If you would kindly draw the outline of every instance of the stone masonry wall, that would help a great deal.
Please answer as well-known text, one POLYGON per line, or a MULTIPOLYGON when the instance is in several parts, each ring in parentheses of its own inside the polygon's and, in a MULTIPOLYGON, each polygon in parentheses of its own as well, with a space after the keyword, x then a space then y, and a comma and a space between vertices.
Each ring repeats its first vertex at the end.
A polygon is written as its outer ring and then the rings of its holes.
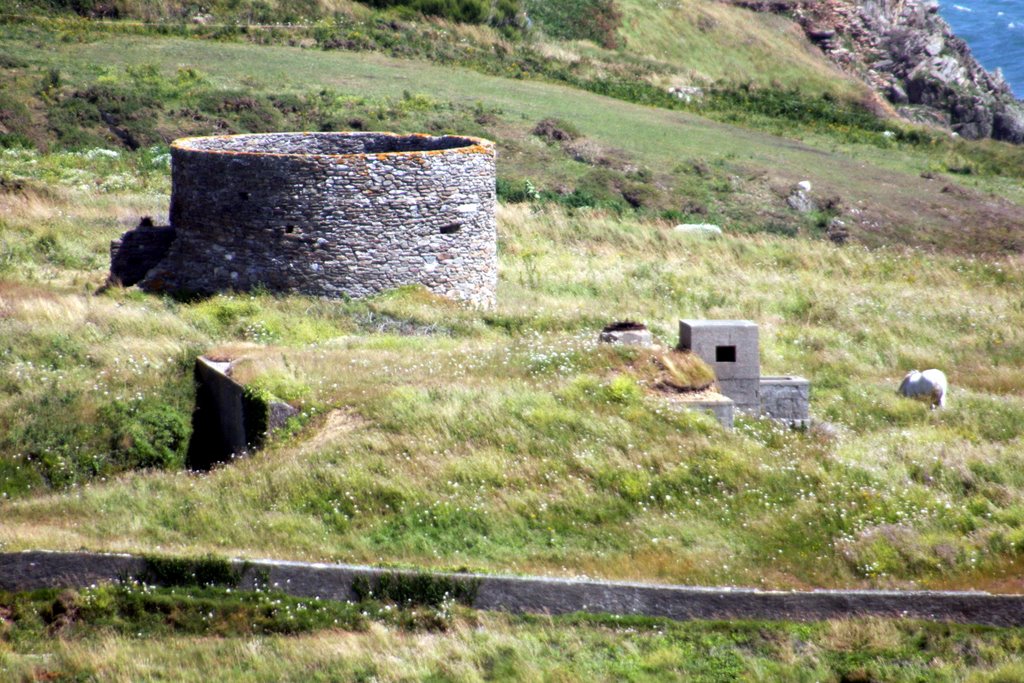
POLYGON ((782 377, 760 377, 760 394, 762 414, 795 427, 810 427, 809 411, 810 395, 810 382, 803 377, 786 376, 782 377))
POLYGON ((172 145, 172 193, 170 215, 176 238, 167 257, 140 283, 144 289, 204 294, 227 289, 245 290, 260 284, 274 291, 295 291, 312 295, 360 297, 415 282, 442 296, 486 306, 494 304, 497 275, 495 208, 495 152, 493 143, 478 138, 377 133, 276 133, 182 139, 172 145))
POLYGON ((110 248, 111 262, 110 271, 112 278, 124 286, 132 286, 143 280, 147 273, 165 257, 175 237, 173 228, 162 226, 155 226, 144 221, 138 227, 126 233, 119 239, 112 241, 110 248))

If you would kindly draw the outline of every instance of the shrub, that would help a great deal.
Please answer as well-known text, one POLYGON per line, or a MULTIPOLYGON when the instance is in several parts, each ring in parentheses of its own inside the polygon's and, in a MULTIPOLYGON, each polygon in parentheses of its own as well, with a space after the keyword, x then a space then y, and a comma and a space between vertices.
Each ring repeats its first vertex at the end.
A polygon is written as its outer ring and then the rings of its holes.
POLYGON ((491 23, 497 25, 508 25, 516 22, 516 18, 521 11, 518 3, 514 0, 504 0, 493 4, 488 0, 363 0, 367 4, 380 8, 401 7, 427 15, 437 16, 463 23, 491 23))
MULTIPOLYGON (((0 91, 0 131, 0 148, 15 147, 31 148, 35 146, 26 133, 32 126, 31 113, 26 105, 8 93, 0 91)), ((1 68, 4 55, 0 54, 0 66, 1 68)))
POLYGON ((359 577, 353 583, 353 591, 361 602, 370 599, 396 603, 402 606, 420 605, 437 607, 448 601, 452 601, 471 606, 475 601, 479 586, 479 580, 472 578, 457 578, 425 574, 397 573, 384 573, 373 579, 359 577))
POLYGON ((799 234, 799 230, 797 226, 791 223, 777 220, 772 220, 761 226, 761 231, 770 234, 782 237, 795 238, 799 234))
POLYGON ((528 0, 527 7, 530 18, 545 32, 553 37, 567 39, 591 40, 606 48, 612 49, 619 46, 619 38, 617 32, 622 22, 622 14, 613 0, 528 0))
POLYGON ((547 118, 538 122, 531 134, 543 138, 550 142, 567 142, 575 140, 581 136, 580 132, 573 124, 560 119, 551 118, 547 118))
POLYGON ((817 97, 796 89, 760 88, 748 83, 738 86, 716 87, 707 92, 701 108, 734 111, 740 116, 754 114, 808 125, 860 129, 866 131, 881 131, 886 129, 885 123, 861 104, 841 101, 826 92, 817 97))
POLYGON ((190 417, 173 406, 153 401, 117 401, 103 408, 103 415, 111 426, 111 448, 116 464, 123 468, 144 468, 148 467, 179 468, 183 465, 191 429, 190 417))
POLYGON ((0 52, 0 68, 10 69, 21 68, 25 68, 29 66, 28 62, 14 55, 4 52, 0 52))
POLYGON ((197 558, 182 558, 151 556, 145 556, 145 568, 135 579, 146 583, 164 586, 197 586, 204 587, 217 586, 234 587, 239 584, 243 572, 235 569, 229 560, 210 555, 197 558))
POLYGON ((643 397, 643 391, 634 378, 625 374, 618 375, 607 384, 602 387, 601 398, 610 403, 631 404, 637 403, 641 401, 643 397))
POLYGON ((499 177, 496 182, 496 190, 499 201, 507 203, 521 203, 534 201, 540 198, 540 194, 529 179, 517 180, 499 177))
MULTIPOLYGON (((276 131, 283 127, 283 116, 270 100, 263 96, 242 90, 225 92, 219 91, 209 92, 200 97, 199 108, 214 113, 233 122, 232 129, 236 132, 246 132, 255 133, 276 131)), ((285 107, 289 106, 288 100, 283 100, 279 103, 285 107)))

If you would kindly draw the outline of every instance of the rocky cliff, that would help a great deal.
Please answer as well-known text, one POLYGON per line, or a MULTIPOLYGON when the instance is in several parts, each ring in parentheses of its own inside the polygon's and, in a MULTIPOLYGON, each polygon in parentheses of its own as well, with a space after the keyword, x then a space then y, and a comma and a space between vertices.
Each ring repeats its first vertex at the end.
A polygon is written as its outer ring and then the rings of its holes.
POLYGON ((966 138, 974 139, 990 137, 1017 143, 1024 143, 1024 103, 1017 101, 999 72, 989 73, 975 59, 966 43, 956 36, 938 13, 938 3, 934 0, 806 0, 784 1, 739 0, 737 4, 760 11, 784 12, 802 24, 808 37, 842 68, 861 77, 892 104, 902 118, 941 125, 966 138))

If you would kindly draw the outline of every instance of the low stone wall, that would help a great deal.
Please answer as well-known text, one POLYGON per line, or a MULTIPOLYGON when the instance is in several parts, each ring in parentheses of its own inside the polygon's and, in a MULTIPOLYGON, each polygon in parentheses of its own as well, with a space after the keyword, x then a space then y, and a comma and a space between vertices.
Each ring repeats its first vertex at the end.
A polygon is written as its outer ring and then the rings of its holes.
MULTIPOLYGON (((870 615, 1003 626, 1024 626, 1024 595, 996 595, 980 592, 885 591, 841 591, 777 592, 725 587, 693 587, 623 582, 469 574, 430 573, 434 576, 473 582, 477 588, 473 607, 485 610, 550 614, 583 612, 654 616, 675 619, 757 619, 809 621, 870 615)), ((81 587, 140 574, 146 569, 144 558, 93 553, 32 551, 0 554, 0 590, 24 591, 47 587, 81 587)), ((258 560, 234 562, 236 570, 243 570, 241 589, 264 584, 292 595, 339 600, 354 600, 353 582, 358 578, 374 580, 385 574, 415 574, 363 566, 258 560)))
POLYGON ((806 378, 795 376, 765 376, 760 378, 760 395, 761 407, 763 415, 795 427, 805 428, 810 426, 809 406, 810 396, 810 382, 806 378))
POLYGON ((181 139, 172 144, 172 194, 169 220, 177 235, 168 254, 139 284, 147 290, 203 294, 256 287, 333 297, 360 297, 408 284, 420 284, 439 295, 488 307, 494 303, 497 278, 495 203, 495 152, 493 142, 470 137, 409 135, 401 136, 385 133, 276 133, 181 139))
POLYGON ((686 399, 677 399, 672 403, 685 409, 709 413, 726 429, 733 430, 736 404, 733 400, 725 396, 720 396, 716 398, 686 399))
POLYGON ((111 260, 110 271, 111 279, 121 285, 127 287, 135 285, 144 279, 147 273, 165 258, 175 238, 175 230, 168 226, 155 226, 144 221, 136 228, 123 234, 120 239, 112 241, 110 247, 110 256, 111 260))

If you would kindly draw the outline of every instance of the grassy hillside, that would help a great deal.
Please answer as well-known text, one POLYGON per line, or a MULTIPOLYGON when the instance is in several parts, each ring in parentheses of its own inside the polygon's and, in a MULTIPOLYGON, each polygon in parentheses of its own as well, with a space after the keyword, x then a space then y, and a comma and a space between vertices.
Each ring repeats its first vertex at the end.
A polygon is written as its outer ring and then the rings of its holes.
POLYGON ((823 91, 850 96, 867 96, 862 85, 844 76, 807 42, 798 25, 776 15, 754 13, 720 2, 665 2, 658 0, 620 0, 624 17, 621 33, 628 50, 680 67, 680 75, 686 82, 701 85, 717 81, 750 82, 765 86, 786 88, 795 86, 810 92, 823 91))
POLYGON ((540 82, 508 79, 381 56, 169 38, 100 37, 85 43, 36 42, 18 28, 13 36, 22 65, 11 68, 16 83, 60 71, 52 92, 37 95, 43 115, 99 146, 47 153, 12 147, 0 155, 5 207, 2 239, 4 396, 2 462, 5 547, 155 548, 603 575, 773 585, 1000 585, 1017 564, 1019 491, 1013 461, 1022 430, 1020 264, 1012 252, 1020 238, 1013 166, 971 177, 989 196, 930 171, 951 149, 908 143, 850 143, 841 131, 809 132, 804 143, 540 82), (473 313, 409 291, 360 302, 329 302, 255 294, 180 303, 125 290, 93 295, 103 281, 108 243, 140 215, 163 215, 168 199, 166 137, 183 132, 345 125, 359 119, 365 128, 475 132, 499 140, 502 187, 517 201, 501 210, 501 279, 498 310, 473 313), (677 317, 753 318, 762 324, 766 372, 800 372, 815 381, 815 416, 840 425, 838 435, 790 434, 755 421, 727 436, 699 417, 677 413, 629 377, 629 360, 594 351, 595 332, 612 319, 641 318, 671 345, 677 317), (239 346, 254 358, 253 377, 306 407, 304 428, 260 456, 198 479, 180 474, 192 397, 189 363, 201 350, 239 346), (828 212, 801 216, 784 206, 789 186, 810 177, 820 198, 835 194, 857 240, 883 249, 837 248, 819 237, 828 212), (925 366, 945 367, 958 391, 951 410, 934 414, 891 393, 903 370, 925 366), (53 118, 50 111, 90 99, 123 104, 118 124, 147 144, 132 152, 88 118, 53 118), (719 221, 730 235, 721 241, 689 241, 670 229, 678 218, 719 221), (569 142, 540 134, 554 126, 569 132, 569 142), (166 468, 172 473, 117 474, 141 467, 166 468), (942 251, 892 248, 900 244, 937 245, 942 251), (516 189, 532 179, 534 195, 516 189), (628 206, 628 194, 651 198, 628 206))
MULTIPOLYGON (((659 9, 645 0, 621 0, 623 45, 616 49, 337 5, 338 16, 291 30, 90 23, 60 15, 0 27, 0 551, 39 548, 204 553, 772 587, 948 587, 1019 591, 1024 532, 1024 304, 1022 151, 999 143, 965 143, 867 116, 857 87, 832 76, 783 21, 704 2, 659 9), (115 288, 103 291, 110 241, 144 215, 165 216, 169 189, 167 142, 180 135, 284 129, 459 132, 489 136, 499 145, 499 304, 494 311, 472 311, 409 288, 361 301, 329 301, 254 291, 183 302, 115 288), (764 373, 799 373, 813 380, 812 413, 828 428, 795 433, 761 420, 743 419, 731 434, 653 389, 635 354, 597 347, 597 331, 613 319, 641 319, 669 346, 682 317, 749 318, 761 324, 764 373), (201 475, 182 470, 193 400, 191 360, 206 351, 245 356, 240 376, 299 405, 303 412, 266 450, 201 475), (907 368, 945 368, 954 387, 949 409, 934 412, 893 392, 907 368), (666 85, 716 79, 742 73, 693 106, 667 98, 666 85), (794 183, 810 179, 819 210, 800 215, 785 204, 794 183), (727 233, 717 240, 690 239, 672 229, 680 221, 717 222, 727 233), (839 247, 823 237, 832 217, 846 221, 852 241, 839 247), (765 51, 778 45, 781 56, 763 69, 765 51)), ((412 614, 342 624, 333 632, 314 620, 295 638, 247 632, 252 610, 224 595, 116 596, 99 590, 64 600, 81 619, 51 629, 59 596, 0 597, 0 673, 143 678, 184 659, 194 669, 275 679, 286 666, 386 679, 498 677, 511 666, 524 678, 715 676, 908 679, 918 676, 1017 675, 1019 634, 1012 630, 962 629, 877 621, 806 626, 513 619, 458 612, 426 624, 412 614)))
MULTIPOLYGON (((560 58, 579 59, 586 57, 615 61, 647 59, 665 73, 662 80, 705 85, 718 81, 800 88, 808 92, 825 91, 840 95, 866 96, 865 86, 843 76, 806 41, 796 24, 779 17, 759 14, 710 0, 690 2, 665 2, 658 0, 460 0, 268 0, 217 0, 201 4, 180 0, 48 0, 38 3, 0 0, 0 14, 23 17, 43 12, 50 16, 106 18, 192 28, 201 33, 206 25, 222 28, 269 25, 290 29, 293 36, 305 34, 303 27, 362 26, 364 41, 375 19, 415 21, 420 11, 441 22, 468 21, 478 25, 470 34, 485 43, 508 38, 515 42, 541 42, 560 58)), ((445 28, 459 33, 466 30, 450 23, 445 28)))
POLYGON ((822 681, 859 680, 913 681, 931 680, 1012 681, 1022 676, 1020 629, 998 629, 879 620, 842 620, 819 624, 675 622, 657 619, 580 616, 545 618, 476 613, 457 606, 397 608, 372 602, 350 605, 271 594, 233 595, 221 589, 114 589, 102 587, 75 592, 42 591, 17 597, 0 595, 0 606, 16 618, 4 624, 0 639, 0 670, 11 680, 162 680, 200 681, 419 680, 470 681, 488 680, 709 681, 753 680, 822 681), (53 643, 46 653, 32 643, 53 643))
MULTIPOLYGON (((820 235, 831 216, 842 216, 855 240, 874 246, 893 242, 979 253, 1015 251, 1021 249, 1022 152, 1007 145, 954 143, 928 134, 885 126, 845 110, 820 110, 805 100, 772 100, 742 89, 724 97, 723 118, 804 138, 806 144, 710 121, 673 109, 643 107, 532 79, 511 80, 474 71, 370 54, 165 38, 89 36, 88 42, 55 43, 53 32, 12 27, 8 44, 19 61, 5 72, 11 104, 0 115, 11 132, 8 144, 86 150, 99 146, 155 149, 178 135, 292 129, 384 129, 474 133, 492 137, 502 146, 499 173, 513 190, 529 180, 546 199, 572 207, 636 208, 670 220, 716 221, 733 231, 820 235), (821 212, 800 216, 787 208, 785 199, 794 183, 811 179, 821 212), (577 139, 560 143, 532 133, 540 121, 554 118, 576 131, 577 139)), ((16 173, 31 179, 35 170, 22 167, 16 173)))
MULTIPOLYGON (((679 582, 732 582, 773 586, 858 585, 1013 587, 1020 538, 1018 454, 1022 431, 1020 266, 1011 260, 981 261, 911 252, 873 252, 776 237, 736 237, 716 242, 686 241, 663 224, 517 208, 502 210, 500 306, 492 314, 464 310, 410 290, 348 305, 263 295, 223 296, 187 305, 127 291, 91 296, 82 286, 101 279, 103 267, 57 269, 43 255, 5 296, 9 394, 5 408, 10 490, 0 540, 7 549, 34 547, 171 550, 658 579, 679 582), (632 379, 621 356, 598 352, 593 339, 604 322, 628 317, 648 321, 666 344, 674 341, 676 317, 751 317, 762 324, 766 373, 798 372, 813 379, 815 417, 839 425, 836 436, 791 432, 750 420, 732 435, 703 418, 676 410, 632 379), (309 426, 260 454, 204 476, 145 472, 98 484, 88 473, 112 453, 102 444, 140 423, 145 434, 150 404, 182 412, 189 354, 200 348, 252 354, 251 379, 304 407, 309 426), (939 413, 896 397, 893 390, 906 367, 946 367, 955 388, 951 408, 939 413), (94 418, 124 403, 113 426, 94 418), (72 494, 39 490, 77 482, 72 494)), ((97 234, 76 250, 99 252, 104 236, 97 234)), ((56 244, 75 244, 73 235, 56 233, 56 244)))

